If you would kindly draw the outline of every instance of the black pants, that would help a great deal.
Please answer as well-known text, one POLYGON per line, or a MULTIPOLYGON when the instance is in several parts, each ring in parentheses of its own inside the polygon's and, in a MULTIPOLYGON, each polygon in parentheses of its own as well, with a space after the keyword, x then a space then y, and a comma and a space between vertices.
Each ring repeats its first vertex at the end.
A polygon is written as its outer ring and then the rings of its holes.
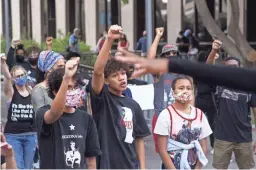
POLYGON ((204 98, 202 99, 198 97, 197 96, 195 103, 195 107, 199 108, 200 109, 204 112, 207 117, 209 124, 213 132, 210 136, 210 142, 212 149, 214 145, 214 135, 215 121, 217 113, 217 111, 212 99, 210 97, 208 100, 204 98))

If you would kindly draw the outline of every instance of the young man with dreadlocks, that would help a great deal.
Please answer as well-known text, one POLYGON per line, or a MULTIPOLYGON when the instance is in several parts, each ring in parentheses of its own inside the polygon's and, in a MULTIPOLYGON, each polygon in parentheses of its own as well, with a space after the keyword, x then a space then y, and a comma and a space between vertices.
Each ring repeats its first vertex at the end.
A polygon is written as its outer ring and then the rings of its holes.
POLYGON ((145 151, 143 138, 150 135, 150 131, 148 127, 139 104, 132 99, 123 95, 123 91, 125 91, 127 87, 127 77, 126 72, 128 69, 128 65, 115 61, 113 57, 109 57, 109 52, 115 39, 119 39, 122 34, 122 27, 113 24, 109 29, 106 39, 94 66, 94 71, 91 84, 91 101, 92 113, 97 126, 101 150, 102 150, 102 155, 97 160, 97 168, 102 169, 134 169, 138 160, 140 169, 145 169, 145 151), (104 86, 105 83, 108 86, 104 86))

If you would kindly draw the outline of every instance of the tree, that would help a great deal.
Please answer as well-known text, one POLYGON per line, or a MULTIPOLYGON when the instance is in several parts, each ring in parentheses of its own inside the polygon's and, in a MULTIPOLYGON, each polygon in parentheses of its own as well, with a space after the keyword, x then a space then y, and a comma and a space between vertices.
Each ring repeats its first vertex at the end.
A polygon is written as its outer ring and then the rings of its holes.
POLYGON ((226 52, 233 56, 240 57, 240 58, 246 65, 250 66, 255 65, 254 61, 256 61, 256 52, 249 44, 239 28, 239 7, 238 0, 228 0, 230 4, 231 10, 231 16, 230 23, 228 23, 228 36, 225 35, 215 21, 211 15, 206 3, 206 0, 194 0, 196 7, 204 25, 209 33, 212 37, 215 37, 223 42, 223 47, 226 52))

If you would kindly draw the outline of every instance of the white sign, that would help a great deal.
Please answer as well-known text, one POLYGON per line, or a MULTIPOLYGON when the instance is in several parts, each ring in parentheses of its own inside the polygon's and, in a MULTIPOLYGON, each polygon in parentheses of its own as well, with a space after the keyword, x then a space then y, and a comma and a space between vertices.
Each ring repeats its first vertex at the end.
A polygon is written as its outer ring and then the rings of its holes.
POLYGON ((154 88, 153 84, 148 84, 150 85, 137 85, 139 86, 133 85, 128 85, 129 89, 131 90, 133 99, 139 104, 142 110, 150 110, 154 109, 154 88))

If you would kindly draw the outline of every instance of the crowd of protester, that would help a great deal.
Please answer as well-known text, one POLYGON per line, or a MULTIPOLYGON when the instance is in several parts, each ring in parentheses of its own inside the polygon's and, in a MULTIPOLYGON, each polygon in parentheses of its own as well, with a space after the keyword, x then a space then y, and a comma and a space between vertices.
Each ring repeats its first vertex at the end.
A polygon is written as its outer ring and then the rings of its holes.
POLYGON ((161 55, 157 56, 157 49, 164 32, 164 28, 156 28, 156 35, 151 47, 147 49, 146 30, 139 40, 135 50, 141 50, 141 57, 128 51, 130 44, 121 27, 113 24, 106 33, 102 34, 97 44, 98 55, 94 67, 92 78, 79 71, 80 58, 78 40, 80 29, 75 29, 69 40, 68 54, 64 56, 52 50, 53 42, 53 37, 46 38, 46 49, 41 51, 38 47, 32 47, 25 49, 20 40, 13 40, 7 55, 1 53, 1 71, 4 76, 3 89, 8 110, 7 122, 1 134, 1 162, 2 168, 11 169, 33 169, 36 161, 41 169, 147 169, 144 138, 153 136, 156 154, 161 158, 160 169, 201 169, 208 164, 207 154, 213 154, 213 167, 217 169, 227 169, 230 163, 234 159, 240 169, 251 169, 255 165, 253 155, 251 115, 251 109, 256 116, 256 85, 253 79, 256 74, 255 70, 249 70, 241 67, 241 62, 238 57, 230 56, 224 59, 222 66, 215 64, 222 46, 222 42, 218 40, 213 41, 210 53, 198 59, 197 63, 189 60, 198 56, 199 48, 199 43, 190 29, 180 31, 179 36, 174 44, 167 44, 162 47, 161 55), (149 73, 153 76, 154 98, 154 115, 152 121, 152 133, 149 128, 140 105, 134 100, 128 85, 144 86, 149 83, 136 78, 149 73), (118 40, 118 51, 113 57, 110 52, 113 45, 118 40), (207 138, 210 138, 210 146, 208 146, 207 138))

